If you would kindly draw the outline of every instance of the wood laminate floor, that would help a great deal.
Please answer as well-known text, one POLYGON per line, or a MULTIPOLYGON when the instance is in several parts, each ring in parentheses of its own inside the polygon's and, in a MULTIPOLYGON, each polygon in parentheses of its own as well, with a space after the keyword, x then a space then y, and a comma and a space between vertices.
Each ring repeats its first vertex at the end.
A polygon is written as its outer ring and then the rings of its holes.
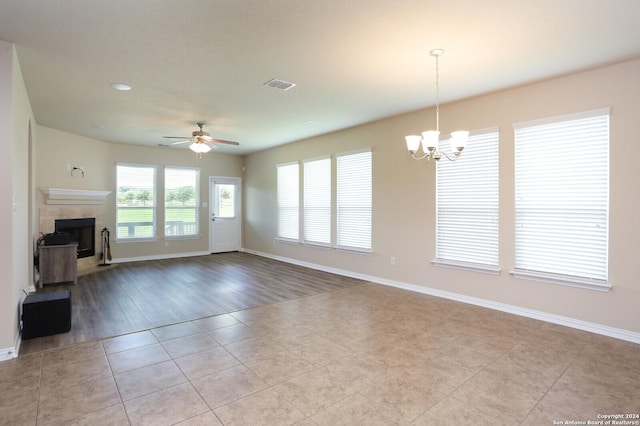
POLYGON ((105 338, 259 306, 316 294, 364 283, 359 280, 297 266, 242 252, 232 252, 195 257, 114 264, 78 278, 78 283, 48 284, 37 293, 69 289, 72 293, 72 326, 70 332, 22 341, 20 353, 26 353, 105 338))

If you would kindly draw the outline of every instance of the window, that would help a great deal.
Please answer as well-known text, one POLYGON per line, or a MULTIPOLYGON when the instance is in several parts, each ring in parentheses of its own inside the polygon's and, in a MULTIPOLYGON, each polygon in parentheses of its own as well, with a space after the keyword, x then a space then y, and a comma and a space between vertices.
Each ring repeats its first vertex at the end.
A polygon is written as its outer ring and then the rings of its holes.
POLYGON ((232 219, 236 217, 236 205, 235 201, 236 189, 236 184, 225 184, 216 182, 215 191, 216 203, 214 204, 215 208, 215 217, 223 219, 232 219))
POLYGON ((299 240, 299 167, 298 163, 290 163, 277 166, 277 204, 278 214, 277 237, 282 239, 299 240))
POLYGON ((195 236, 199 235, 199 169, 181 168, 165 167, 165 227, 164 235, 167 237, 172 237, 195 236))
MULTIPOLYGON (((499 137, 497 128, 481 132, 474 132, 469 138, 467 146, 458 160, 452 162, 444 158, 437 163, 436 176, 436 263, 494 271, 498 269, 499 259, 499 137)), ((440 149, 446 152, 450 151, 449 140, 440 142, 440 149)))
POLYGON ((156 237, 156 166, 143 165, 117 164, 116 169, 117 178, 116 213, 117 239, 148 239, 156 237))
POLYGON ((331 158, 324 158, 315 160, 305 161, 303 164, 304 178, 303 182, 304 186, 304 211, 303 216, 304 242, 308 243, 325 245, 329 246, 331 243, 331 158))
POLYGON ((370 151, 351 154, 337 155, 337 248, 361 251, 371 251, 372 245, 371 241, 372 219, 372 155, 370 151))
POLYGON ((608 290, 608 205, 609 183, 609 109, 595 111, 514 125, 515 133, 515 276, 538 279, 602 290, 608 290))

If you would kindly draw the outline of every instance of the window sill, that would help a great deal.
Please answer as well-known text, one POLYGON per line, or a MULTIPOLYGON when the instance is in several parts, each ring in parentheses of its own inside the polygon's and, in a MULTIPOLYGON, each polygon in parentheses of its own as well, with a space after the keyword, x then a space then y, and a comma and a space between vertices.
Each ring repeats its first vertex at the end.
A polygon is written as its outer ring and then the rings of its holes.
POLYGON ((303 244, 305 246, 316 248, 325 249, 330 249, 332 248, 330 244, 313 242, 308 241, 304 241, 303 244))
POLYGON ((486 265, 467 262, 454 261, 450 261, 441 259, 435 259, 430 262, 435 266, 442 267, 461 270, 477 272, 496 275, 500 275, 501 269, 497 266, 486 265))
POLYGON ((373 254, 373 250, 369 249, 356 248, 354 247, 337 246, 334 248, 338 251, 364 255, 369 255, 369 256, 373 254))
POLYGON ((274 243, 277 244, 282 244, 280 243, 297 245, 300 243, 299 240, 286 238, 279 237, 275 237, 274 239, 274 243))
POLYGON ((192 240, 199 239, 202 237, 199 235, 177 235, 175 236, 165 236, 164 239, 167 240, 173 240, 171 241, 180 240, 192 240))
POLYGON ((353 247, 339 246, 332 247, 334 246, 319 243, 307 242, 302 242, 298 240, 279 237, 274 237, 274 244, 283 244, 300 245, 317 248, 325 249, 329 250, 334 249, 338 251, 364 255, 373 255, 373 250, 369 249, 365 249, 353 247))
POLYGON ((612 286, 607 282, 599 280, 593 280, 576 277, 555 274, 521 270, 515 270, 510 272, 515 278, 519 278, 567 286, 593 290, 604 292, 608 292, 611 290, 612 286))
POLYGON ((132 243, 149 242, 153 242, 158 241, 158 237, 154 237, 152 238, 119 238, 114 241, 115 242, 120 244, 121 243, 132 243))

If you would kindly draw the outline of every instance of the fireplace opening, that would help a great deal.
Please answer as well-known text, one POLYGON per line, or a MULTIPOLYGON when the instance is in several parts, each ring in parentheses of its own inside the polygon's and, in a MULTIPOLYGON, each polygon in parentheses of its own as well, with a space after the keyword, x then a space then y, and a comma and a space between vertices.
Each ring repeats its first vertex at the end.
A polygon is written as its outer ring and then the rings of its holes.
POLYGON ((76 219, 55 219, 55 233, 63 232, 69 234, 71 242, 78 242, 77 257, 80 258, 90 257, 95 255, 95 218, 80 218, 76 219))

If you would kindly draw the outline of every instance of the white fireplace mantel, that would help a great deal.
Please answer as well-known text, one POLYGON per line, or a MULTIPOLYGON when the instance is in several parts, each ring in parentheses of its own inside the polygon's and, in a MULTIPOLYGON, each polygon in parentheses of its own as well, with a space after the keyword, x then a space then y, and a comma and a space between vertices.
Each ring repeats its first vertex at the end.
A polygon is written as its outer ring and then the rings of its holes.
POLYGON ((106 196, 112 192, 110 191, 86 190, 51 188, 40 188, 40 190, 45 196, 45 203, 51 205, 99 205, 104 203, 106 196))

